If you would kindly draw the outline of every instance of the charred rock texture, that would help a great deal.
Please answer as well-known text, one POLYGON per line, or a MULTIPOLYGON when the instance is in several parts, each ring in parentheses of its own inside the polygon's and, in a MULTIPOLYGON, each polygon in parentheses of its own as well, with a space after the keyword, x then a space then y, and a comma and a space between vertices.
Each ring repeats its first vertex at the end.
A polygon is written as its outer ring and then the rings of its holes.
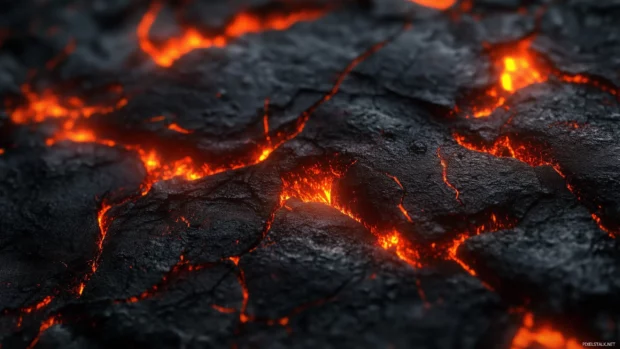
POLYGON ((620 337, 620 155, 620 5, 617 1, 417 0, 71 1, 7 1, 0 15, 0 342, 2 348, 580 348, 583 341, 617 341, 620 337))

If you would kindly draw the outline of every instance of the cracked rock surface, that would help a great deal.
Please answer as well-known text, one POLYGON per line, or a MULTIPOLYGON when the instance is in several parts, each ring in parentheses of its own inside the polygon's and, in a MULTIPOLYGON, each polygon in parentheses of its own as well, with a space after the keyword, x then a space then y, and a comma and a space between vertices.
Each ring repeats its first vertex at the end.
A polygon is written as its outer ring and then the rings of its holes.
POLYGON ((3 3, 0 24, 0 348, 498 348, 580 348, 583 341, 618 341, 620 337, 620 84, 620 2, 484 0, 475 1, 353 0, 118 1, 32 1, 3 3))

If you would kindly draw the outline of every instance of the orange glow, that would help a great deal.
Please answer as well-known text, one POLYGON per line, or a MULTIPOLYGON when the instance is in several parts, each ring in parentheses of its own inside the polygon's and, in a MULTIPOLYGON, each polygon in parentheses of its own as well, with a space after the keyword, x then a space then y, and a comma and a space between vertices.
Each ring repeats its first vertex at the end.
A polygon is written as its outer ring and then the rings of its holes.
POLYGON ((568 83, 579 84, 583 84, 590 85, 599 89, 604 92, 606 92, 614 96, 618 96, 620 91, 615 87, 590 78, 586 76, 577 74, 578 75, 573 75, 561 73, 558 73, 560 79, 568 83))
POLYGON ((313 166, 304 169, 303 173, 299 174, 292 174, 282 179, 284 188, 283 189, 280 200, 283 203, 291 197, 295 197, 304 202, 317 202, 332 206, 332 186, 335 179, 339 177, 335 172, 327 172, 318 166, 313 166))
POLYGON ((181 255, 178 262, 164 275, 159 283, 151 287, 137 296, 133 296, 123 300, 118 300, 114 303, 135 303, 140 301, 154 296, 158 293, 160 289, 164 288, 171 276, 179 273, 183 271, 195 271, 200 270, 205 267, 201 265, 195 265, 189 264, 187 260, 181 255))
POLYGON ((107 231, 110 221, 107 220, 106 214, 112 207, 112 206, 104 202, 98 213, 97 219, 100 233, 99 239, 97 245, 97 251, 94 258, 91 263, 91 273, 86 275, 84 281, 79 284, 78 289, 78 295, 81 296, 83 292, 85 287, 85 283, 97 270, 99 263, 100 258, 103 251, 103 244, 107 234, 107 231))
POLYGON ((238 263, 234 263, 237 265, 238 271, 237 277, 242 293, 242 303, 240 311, 239 319, 241 323, 247 322, 252 319, 247 313, 247 308, 249 300, 249 292, 245 280, 245 275, 243 269, 238 266, 238 263))
POLYGON ((413 247, 409 241, 401 237, 400 233, 395 230, 386 233, 378 231, 378 229, 369 225, 361 218, 339 203, 337 199, 333 195, 332 189, 336 179, 340 178, 343 174, 330 167, 328 169, 316 166, 307 167, 296 173, 290 173, 282 178, 283 188, 280 199, 281 207, 289 198, 294 197, 304 202, 312 202, 321 203, 332 207, 349 217, 365 226, 378 240, 378 245, 387 250, 393 251, 399 258, 414 267, 420 267, 419 254, 413 247))
MULTIPOLYGON (((520 145, 508 136, 504 136, 499 138, 491 145, 476 144, 467 140, 465 136, 454 133, 453 137, 457 143, 467 149, 478 152, 486 153, 498 157, 508 157, 516 159, 533 167, 542 166, 551 166, 565 181, 567 189, 580 200, 582 200, 577 190, 569 181, 558 164, 551 160, 546 158, 543 153, 530 146, 523 144, 520 145)), ((604 226, 601 219, 596 213, 592 213, 592 218, 601 230, 608 234, 613 239, 619 234, 604 226)))
POLYGON ((560 332, 553 329, 547 326, 542 326, 534 330, 534 319, 533 314, 528 312, 524 315, 522 327, 518 331, 512 341, 511 349, 526 349, 535 344, 547 349, 580 349, 582 347, 576 339, 567 337, 560 332))
MULTIPOLYGON (((103 244, 107 234, 108 220, 107 222, 106 214, 112 206, 105 203, 103 203, 101 208, 98 214, 98 224, 100 231, 100 238, 98 244, 98 256, 102 252, 103 244)), ((93 272, 97 271, 96 270, 96 266, 97 265, 93 264, 93 272)))
POLYGON ((189 228, 191 225, 188 219, 187 220, 184 216, 180 216, 179 219, 181 221, 189 228))
POLYGON ((240 258, 237 256, 233 256, 229 257, 229 259, 230 260, 237 266, 238 266, 240 258))
MULTIPOLYGON (((218 167, 211 167, 207 164, 196 164, 193 159, 188 156, 181 159, 169 162, 165 162, 155 150, 143 149, 140 145, 128 144, 118 144, 114 141, 98 138, 92 130, 74 130, 75 119, 88 117, 96 112, 109 111, 122 107, 127 103, 127 99, 120 100, 115 107, 105 108, 85 107, 79 99, 73 98, 68 99, 74 108, 66 108, 55 95, 43 93, 44 99, 34 94, 29 94, 29 87, 24 90, 31 103, 14 111, 12 116, 17 123, 36 122, 42 122, 51 116, 55 118, 70 118, 63 125, 62 130, 46 141, 49 146, 63 140, 70 140, 76 142, 92 142, 109 146, 119 146, 138 154, 147 172, 147 176, 141 187, 141 194, 146 195, 150 190, 155 182, 179 177, 188 180, 194 180, 225 171, 237 169, 253 165, 265 160, 274 150, 287 141, 294 138, 302 132, 311 114, 323 103, 333 97, 348 74, 361 62, 388 43, 387 40, 374 45, 350 62, 338 76, 331 90, 308 109, 298 118, 293 131, 289 133, 278 133, 270 137, 268 130, 268 120, 263 120, 268 144, 259 146, 247 159, 236 160, 218 167), (45 109, 50 107, 54 110, 51 113, 45 109)), ((82 295, 87 282, 98 267, 104 241, 109 223, 105 217, 108 207, 101 211, 98 218, 100 227, 100 239, 98 243, 98 252, 91 264, 91 272, 84 276, 77 289, 77 294, 82 295)), ((263 235, 266 235, 275 216, 275 209, 267 223, 263 235)), ((151 123, 165 120, 164 116, 157 116, 150 119, 151 123)), ((269 102, 267 98, 265 111, 267 115, 269 102)), ((327 203, 331 200, 328 196, 327 203)), ((326 194, 331 195, 329 190, 326 194)))
POLYGON ((61 53, 54 57, 49 61, 45 64, 46 69, 50 70, 54 69, 57 65, 68 57, 74 51, 76 47, 76 43, 74 39, 71 39, 64 48, 61 52, 61 53))
POLYGON ((55 316, 51 316, 42 322, 39 328, 38 334, 36 336, 27 348, 30 349, 34 348, 38 342, 41 334, 51 327, 55 325, 60 323, 59 319, 55 316))
POLYGON ((532 64, 529 54, 525 50, 518 56, 508 56, 504 58, 504 69, 501 75, 501 81, 502 87, 505 91, 512 92, 536 83, 540 83, 546 81, 547 77, 542 75, 532 64))
POLYGON ((430 302, 428 301, 425 293, 423 288, 422 287, 421 282, 419 278, 416 278, 416 287, 421 300, 423 301, 423 304, 425 309, 429 309, 431 306, 430 302))
POLYGON ((441 148, 437 148, 437 156, 440 160, 440 162, 442 169, 442 177, 444 182, 449 188, 455 192, 455 200, 460 203, 458 204, 463 204, 459 197, 460 193, 458 189, 449 181, 447 174, 447 164, 444 158, 442 157, 441 152, 441 148))
POLYGON ((229 314, 230 313, 235 313, 237 310, 233 308, 224 307, 217 305, 213 304, 215 305, 212 305, 212 308, 221 313, 229 314))
POLYGON ((272 30, 284 30, 299 22, 316 20, 325 14, 327 10, 309 9, 295 11, 288 13, 272 13, 264 16, 248 13, 239 13, 233 17, 220 35, 206 36, 192 28, 188 28, 178 37, 171 38, 161 45, 154 44, 149 37, 149 33, 162 7, 161 3, 155 1, 140 22, 137 29, 137 34, 141 49, 148 54, 159 66, 170 67, 177 59, 194 50, 215 47, 224 47, 232 40, 247 34, 256 33, 272 30))
POLYGON ((126 98, 121 99, 113 106, 87 106, 81 99, 74 97, 62 98, 58 96, 51 90, 45 90, 40 94, 33 92, 29 84, 22 85, 22 92, 27 101, 27 103, 17 108, 10 113, 10 117, 13 122, 17 124, 38 123, 51 119, 64 118, 74 120, 81 118, 88 118, 95 114, 106 114, 123 107, 127 102, 126 98))
POLYGON ((456 2, 456 0, 409 0, 412 2, 422 6, 436 9, 441 10, 445 10, 453 6, 456 2))
POLYGON ((405 208, 403 204, 404 198, 406 194, 404 187, 398 178, 387 173, 385 174, 390 178, 395 181, 396 184, 400 187, 403 192, 398 207, 401 212, 405 217, 409 223, 412 223, 413 221, 408 212, 405 208))
POLYGON ((504 229, 508 229, 514 227, 514 223, 507 219, 498 219, 497 215, 492 212, 487 222, 472 227, 466 232, 458 235, 453 241, 447 251, 448 258, 456 262, 466 271, 473 276, 477 275, 476 271, 457 256, 458 249, 469 237, 482 234, 483 233, 489 233, 504 229))
POLYGON ((0 149, 0 155, 4 154, 5 153, 5 149, 1 148, 0 149))
POLYGON ((399 209, 403 215, 404 215, 408 222, 412 223, 413 221, 410 216, 408 212, 404 207, 402 203, 401 202, 398 206, 399 209))
POLYGON ((264 102, 264 108, 263 123, 264 133, 268 144, 271 144, 271 139, 269 133, 269 120, 268 122, 269 114, 269 105, 270 101, 267 97, 264 102))
POLYGON ((536 83, 541 83, 548 80, 548 74, 543 74, 541 69, 534 63, 533 55, 529 50, 530 40, 524 40, 517 44, 514 50, 508 54, 503 56, 495 61, 495 65, 500 77, 500 81, 499 86, 491 87, 482 98, 482 102, 477 103, 473 107, 473 116, 476 118, 488 117, 496 109, 504 106, 506 101, 507 97, 519 90, 536 83))
POLYGON ((32 313, 32 312, 40 310, 46 307, 51 303, 54 298, 54 297, 49 295, 37 303, 33 305, 19 309, 18 312, 20 314, 17 321, 17 327, 20 328, 23 320, 23 315, 32 313))
POLYGON ((169 129, 176 132, 184 134, 190 134, 194 132, 192 130, 188 130, 183 128, 177 124, 175 123, 173 123, 169 125, 168 128, 169 129))
POLYGON ((542 153, 534 149, 523 144, 519 144, 508 136, 504 136, 497 139, 495 141, 492 145, 476 144, 467 140, 466 137, 455 132, 453 135, 454 140, 460 145, 465 148, 473 151, 485 153, 498 157, 507 157, 514 158, 533 166, 554 165, 549 161, 545 160, 542 153))
MULTIPOLYGON (((181 159, 166 163, 155 150, 147 150, 137 145, 119 145, 129 150, 136 151, 141 159, 148 175, 141 188, 142 194, 146 195, 150 190, 155 182, 172 179, 176 177, 188 180, 195 180, 229 170, 237 169, 257 164, 267 159, 272 152, 287 141, 292 139, 302 132, 311 114, 323 103, 329 100, 338 92, 341 85, 350 72, 360 63, 387 44, 387 40, 374 45, 350 62, 338 76, 331 90, 302 114, 297 120, 294 131, 287 133, 277 133, 273 136, 269 134, 268 116, 269 108, 269 98, 265 99, 265 113, 263 117, 263 125, 265 129, 266 144, 260 145, 247 159, 239 160, 217 167, 212 167, 207 164, 196 164, 193 159, 188 156, 181 159)), ((50 145, 62 140, 71 140, 77 142, 94 142, 110 146, 118 145, 113 141, 97 138, 94 132, 85 130, 73 131, 73 123, 65 123, 64 132, 60 132, 46 142, 50 145)), ((161 121, 166 118, 160 115, 149 119, 153 122, 161 121)), ((116 105, 124 105, 127 101, 124 99, 116 105)))
POLYGON ((50 146, 58 142, 68 140, 79 143, 96 143, 108 146, 120 146, 128 150, 137 152, 147 172, 147 178, 142 185, 142 192, 144 195, 149 192, 153 184, 158 181, 167 180, 174 178, 182 178, 189 181, 195 180, 229 170, 241 168, 259 163, 267 159, 271 153, 286 141, 294 137, 303 130, 305 122, 299 124, 297 128, 291 134, 281 135, 275 145, 263 145, 258 147, 254 155, 250 154, 249 159, 225 164, 219 167, 211 167, 207 164, 197 164, 191 157, 187 156, 180 159, 169 162, 165 162, 157 151, 153 150, 146 150, 138 145, 121 145, 111 140, 98 138, 95 133, 90 130, 73 130, 73 124, 69 125, 67 130, 62 130, 56 133, 53 137, 46 140, 46 144, 50 146))
POLYGON ((46 296, 44 299, 34 305, 30 306, 31 307, 22 308, 21 312, 27 314, 41 309, 49 305, 53 299, 53 297, 51 296, 46 296))
POLYGON ((511 52, 503 55, 495 60, 495 66, 500 78, 499 84, 488 89, 483 97, 475 103, 472 109, 474 118, 488 117, 496 108, 505 107, 506 99, 511 95, 519 90, 536 83, 541 83, 547 81, 551 75, 565 82, 575 84, 584 84, 592 86, 610 94, 616 96, 620 95, 618 89, 614 86, 583 75, 566 74, 552 67, 540 63, 535 60, 536 55, 530 48, 532 38, 521 41, 516 45, 511 52))

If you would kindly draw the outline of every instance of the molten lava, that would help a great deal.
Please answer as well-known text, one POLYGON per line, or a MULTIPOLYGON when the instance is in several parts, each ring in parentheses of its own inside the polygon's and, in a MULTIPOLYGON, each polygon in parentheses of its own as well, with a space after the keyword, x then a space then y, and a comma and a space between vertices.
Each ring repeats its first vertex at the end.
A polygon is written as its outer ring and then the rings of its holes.
POLYGON ((499 84, 488 89, 485 94, 472 106, 473 116, 476 118, 488 117, 496 109, 502 107, 508 108, 505 105, 507 98, 516 92, 530 85, 547 81, 552 76, 561 81, 574 84, 584 84, 592 86, 617 97, 620 93, 616 87, 592 78, 578 74, 568 74, 558 70, 544 63, 530 47, 533 39, 529 38, 522 41, 515 45, 512 51, 498 56, 494 61, 496 71, 499 72, 499 84))
MULTIPOLYGON (((567 189, 579 200, 582 200, 578 190, 571 184, 566 175, 555 161, 551 159, 540 150, 533 146, 520 143, 508 136, 503 136, 497 139, 492 145, 479 144, 468 141, 466 137, 454 132, 453 137, 456 142, 463 147, 470 150, 489 154, 498 157, 508 157, 516 159, 533 167, 542 166, 551 166, 565 181, 567 189)), ((592 218, 599 228, 606 233, 612 238, 615 238, 619 233, 608 228, 604 225, 601 218, 597 212, 591 214, 592 218)))
POLYGON ((444 182, 449 188, 455 192, 455 199, 458 203, 462 205, 463 204, 459 197, 460 193, 458 189, 449 181, 447 173, 447 163, 441 154, 441 148, 437 148, 437 157, 439 158, 442 169, 442 178, 444 182))
POLYGON ((183 134, 189 134, 193 133, 193 131, 183 128, 177 124, 175 123, 171 123, 173 124, 168 125, 168 129, 183 134))
POLYGON ((60 323, 60 322, 59 318, 55 316, 51 316, 42 322, 39 328, 38 334, 36 336, 27 348, 29 349, 33 349, 39 341, 40 335, 44 332, 49 328, 55 325, 60 323))
POLYGON ((543 74, 541 69, 535 62, 534 55, 529 50, 530 40, 524 40, 517 45, 514 51, 495 60, 495 65, 500 77, 500 84, 489 89, 481 100, 482 102, 473 106, 473 116, 476 118, 487 117, 497 108, 503 107, 508 96, 521 89, 536 83, 542 83, 548 79, 548 74, 543 74))
POLYGON ((232 40, 247 34, 257 33, 272 30, 285 30, 299 22, 316 20, 324 15, 328 11, 325 9, 307 9, 295 11, 288 13, 272 13, 261 15, 244 12, 234 16, 220 34, 208 36, 203 34, 192 28, 188 28, 178 37, 168 39, 161 46, 152 42, 149 37, 149 33, 163 5, 155 1, 141 20, 137 29, 137 35, 141 49, 152 57, 157 64, 164 67, 168 67, 181 57, 194 50, 215 47, 224 47, 232 40))
POLYGON ((456 2, 456 0, 409 0, 412 2, 422 6, 436 9, 441 10, 445 10, 453 6, 456 2))
POLYGON ((100 234, 97 246, 97 251, 95 257, 91 263, 91 273, 87 274, 83 280, 78 287, 78 295, 81 296, 83 292, 85 287, 85 283, 97 270, 103 249, 103 244, 107 234, 107 230, 110 222, 106 216, 106 213, 113 207, 105 202, 103 202, 98 214, 97 218, 100 234))
POLYGON ((121 108, 126 105, 127 100, 122 97, 114 106, 88 106, 80 98, 74 97, 69 97, 65 98, 59 96, 49 89, 45 90, 41 94, 32 91, 32 87, 28 84, 23 84, 22 89, 23 96, 26 98, 27 103, 13 110, 10 114, 11 120, 16 124, 40 123, 49 119, 68 119, 63 127, 66 129, 71 129, 73 125, 72 121, 82 118, 88 118, 95 114, 106 114, 121 108))
POLYGON ((560 332, 553 329, 547 326, 541 326, 535 329, 534 322, 534 318, 533 314, 528 312, 524 316, 522 325, 512 340, 511 349, 524 349, 531 348, 534 344, 535 346, 547 349, 581 349, 582 347, 576 339, 567 337, 560 332))
POLYGON ((401 196, 400 202, 398 206, 398 207, 401 212, 405 217, 409 223, 412 223, 413 221, 403 204, 406 193, 404 187, 400 181, 397 177, 386 173, 387 176, 393 180, 400 187, 403 192, 401 196))
POLYGON ((479 144, 469 141, 465 136, 454 132, 453 136, 454 140, 461 146, 469 150, 485 153, 498 157, 508 157, 513 158, 528 164, 533 167, 546 165, 555 166, 551 161, 546 160, 544 154, 540 151, 531 146, 519 143, 509 136, 503 136, 495 140, 495 141, 492 145, 479 144))
POLYGON ((17 327, 20 328, 23 320, 23 316, 26 314, 29 314, 33 312, 38 311, 42 309, 47 307, 51 303, 54 298, 54 297, 49 295, 45 297, 40 301, 33 305, 26 307, 18 309, 17 312, 19 314, 17 322, 17 327))
POLYGON ((349 217, 365 226, 378 240, 378 244, 385 249, 392 251, 402 260, 414 267, 421 267, 419 260, 419 253, 415 250, 410 242, 402 237, 398 231, 394 230, 387 232, 381 232, 376 228, 366 223, 363 219, 352 212, 341 203, 333 195, 333 187, 336 180, 345 174, 337 170, 330 166, 329 168, 315 165, 315 166, 306 167, 297 172, 288 174, 282 178, 283 188, 280 199, 282 207, 289 198, 294 197, 304 202, 312 202, 321 203, 332 207, 349 217))
POLYGON ((514 227, 514 223, 508 219, 498 219, 497 214, 491 213, 487 222, 470 227, 467 231, 458 235, 452 242, 452 243, 447 250, 447 257, 456 262, 466 271, 472 276, 476 276, 477 274, 473 268, 460 259, 457 255, 458 249, 469 237, 482 234, 483 233, 488 233, 510 228, 514 227))

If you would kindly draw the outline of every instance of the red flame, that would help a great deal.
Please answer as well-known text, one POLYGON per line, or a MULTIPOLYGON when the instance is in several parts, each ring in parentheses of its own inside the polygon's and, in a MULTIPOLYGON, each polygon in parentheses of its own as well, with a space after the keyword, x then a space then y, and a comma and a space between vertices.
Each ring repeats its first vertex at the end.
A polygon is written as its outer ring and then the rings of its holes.
POLYGON ((325 10, 309 9, 301 10, 288 13, 276 13, 260 16, 249 13, 240 13, 234 16, 220 35, 206 36, 192 28, 188 28, 178 37, 169 39, 160 46, 153 43, 149 37, 149 32, 157 17, 162 7, 161 3, 155 2, 143 17, 137 29, 137 34, 141 49, 152 57, 157 64, 164 67, 169 67, 178 59, 190 52, 197 49, 204 49, 212 47, 224 47, 232 40, 244 35, 272 30, 285 30, 298 22, 315 20, 323 16, 326 12, 325 10))

